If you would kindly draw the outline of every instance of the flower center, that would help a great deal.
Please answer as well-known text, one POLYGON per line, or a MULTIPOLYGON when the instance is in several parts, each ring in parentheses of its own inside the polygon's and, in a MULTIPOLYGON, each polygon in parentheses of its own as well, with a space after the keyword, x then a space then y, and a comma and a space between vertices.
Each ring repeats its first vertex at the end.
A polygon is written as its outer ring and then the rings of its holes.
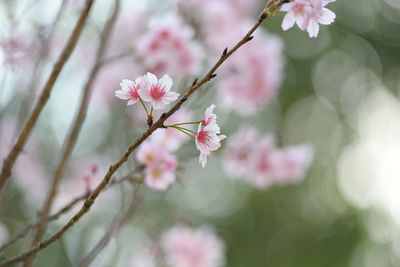
POLYGON ((295 4, 293 8, 294 13, 299 15, 303 15, 305 11, 304 10, 304 4, 296 3, 295 4))
POLYGON ((140 90, 140 85, 136 85, 138 86, 131 86, 130 89, 130 94, 133 99, 139 99, 140 97, 138 93, 139 88, 140 90))
POLYGON ((156 168, 151 171, 152 172, 152 176, 156 179, 157 179, 161 178, 162 172, 160 169, 156 168))
POLYGON ((209 136, 207 131, 202 130, 200 131, 199 132, 195 134, 197 138, 198 142, 206 144, 208 142, 209 136))
POLYGON ((158 100, 160 99, 166 94, 165 89, 165 85, 162 85, 158 84, 156 85, 152 85, 150 92, 151 97, 156 100, 158 100))
POLYGON ((146 161, 151 162, 155 161, 154 160, 154 158, 152 154, 147 154, 145 158, 146 158, 146 161))

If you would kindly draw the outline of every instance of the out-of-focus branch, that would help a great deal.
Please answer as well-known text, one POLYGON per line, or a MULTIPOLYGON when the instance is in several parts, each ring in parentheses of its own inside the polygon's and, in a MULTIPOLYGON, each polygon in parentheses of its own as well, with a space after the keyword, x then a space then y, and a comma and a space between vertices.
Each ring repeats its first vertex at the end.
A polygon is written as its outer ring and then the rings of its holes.
MULTIPOLYGON (((54 214, 46 218, 46 221, 49 222, 55 220, 56 220, 61 216, 71 210, 75 205, 81 201, 86 199, 90 194, 90 192, 87 192, 77 197, 72 200, 58 211, 54 214)), ((6 248, 10 246, 20 239, 24 237, 30 230, 38 225, 39 221, 36 222, 28 225, 21 231, 15 235, 6 242, 0 246, 0 252, 4 250, 6 248)), ((128 181, 131 183, 141 184, 140 180, 134 177, 133 178, 133 173, 130 174, 121 178, 120 179, 111 181, 107 188, 106 189, 113 187, 114 185, 118 185, 126 181, 128 181)))
POLYGON ((69 0, 62 0, 62 2, 55 17, 53 21, 50 25, 47 35, 43 36, 40 41, 40 47, 39 52, 35 60, 35 61, 29 85, 27 92, 23 96, 20 109, 18 116, 18 122, 15 131, 19 132, 22 125, 29 113, 32 103, 34 99, 34 92, 37 85, 40 80, 38 76, 40 72, 41 68, 41 64, 44 58, 45 58, 46 52, 49 48, 50 43, 57 25, 61 17, 66 5, 69 0))
POLYGON ((13 147, 4 161, 0 174, 0 193, 7 179, 10 175, 12 169, 19 154, 23 148, 40 114, 48 100, 55 83, 65 64, 66 63, 75 47, 80 36, 88 16, 94 0, 87 0, 86 5, 82 12, 78 21, 69 39, 67 44, 59 58, 55 64, 53 69, 40 95, 39 99, 34 107, 32 112, 24 126, 22 131, 13 147))
POLYGON ((83 258, 79 264, 79 267, 87 267, 96 257, 104 248, 109 242, 112 236, 118 233, 119 231, 126 222, 134 213, 137 206, 138 198, 137 200, 138 190, 141 185, 131 185, 135 187, 133 187, 133 195, 129 205, 126 210, 123 214, 119 214, 114 218, 105 234, 103 236, 99 241, 87 255, 83 258))
MULTIPOLYGON (((216 77, 215 71, 235 52, 242 46, 254 38, 252 35, 255 31, 269 15, 269 10, 265 9, 255 24, 247 33, 233 48, 229 50, 226 47, 221 56, 215 64, 201 80, 196 79, 181 99, 167 112, 162 114, 160 118, 153 124, 130 146, 119 160, 114 164, 110 166, 106 174, 101 182, 86 200, 81 208, 63 227, 47 239, 39 243, 31 249, 15 257, 0 263, 0 266, 10 266, 10 265, 24 260, 57 240, 85 214, 89 211, 97 198, 110 181, 113 175, 128 159, 131 153, 151 135, 156 130, 164 126, 164 121, 177 111, 190 96, 204 84, 216 77)), ((286 0, 281 0, 277 5, 281 4, 286 0)))
MULTIPOLYGON (((57 190, 60 181, 62 177, 69 158, 74 148, 87 113, 88 106, 91 94, 91 90, 93 82, 97 76, 100 66, 98 63, 102 59, 103 55, 107 48, 108 40, 119 13, 120 5, 120 0, 116 0, 113 12, 104 27, 101 38, 94 65, 85 84, 79 108, 74 121, 71 127, 70 132, 64 144, 62 154, 55 171, 52 184, 43 207, 40 213, 39 222, 34 232, 30 245, 30 248, 40 241, 45 231, 47 223, 46 220, 51 209, 57 190)), ((32 266, 32 259, 25 262, 24 267, 32 266)))

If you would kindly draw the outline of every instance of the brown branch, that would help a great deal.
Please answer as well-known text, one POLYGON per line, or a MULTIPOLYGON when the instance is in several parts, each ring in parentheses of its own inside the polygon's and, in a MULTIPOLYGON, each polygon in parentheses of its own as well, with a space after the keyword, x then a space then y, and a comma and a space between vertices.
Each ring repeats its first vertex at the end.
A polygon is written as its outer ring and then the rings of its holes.
MULTIPOLYGON (((109 37, 111 33, 119 12, 120 6, 120 0, 116 0, 114 10, 105 25, 102 33, 99 47, 97 53, 95 63, 90 73, 87 81, 83 89, 83 93, 78 111, 69 134, 64 144, 62 155, 55 171, 52 184, 43 207, 40 213, 39 222, 34 232, 33 237, 30 243, 30 247, 36 245, 41 239, 45 232, 47 223, 46 220, 51 209, 57 190, 59 184, 63 175, 69 158, 76 144, 81 128, 86 117, 89 102, 91 94, 92 85, 100 69, 100 65, 99 63, 107 47, 109 37)), ((33 261, 33 256, 25 262, 24 267, 30 267, 33 261)))
POLYGON ((86 5, 82 12, 78 21, 69 39, 67 44, 55 65, 42 91, 38 101, 35 106, 16 142, 5 159, 0 174, 0 193, 7 179, 10 175, 12 169, 19 154, 23 148, 36 122, 48 99, 56 81, 64 66, 73 51, 80 36, 85 23, 94 0, 87 0, 86 5))
MULTIPOLYGON (((56 220, 62 215, 66 213, 70 210, 78 203, 81 201, 86 199, 90 194, 90 192, 81 195, 72 200, 58 211, 54 214, 46 218, 47 222, 51 221, 56 220)), ((10 246, 20 239, 24 237, 31 229, 37 226, 39 222, 38 221, 36 222, 28 225, 22 230, 11 238, 6 242, 0 246, 0 252, 4 250, 6 248, 10 246)), ((128 181, 132 183, 141 184, 140 180, 134 177, 132 177, 133 173, 130 174, 121 178, 117 180, 114 180, 110 182, 106 189, 111 188, 112 186, 120 184, 126 181, 128 181)))
POLYGON ((221 65, 224 62, 236 51, 250 40, 249 39, 254 32, 268 16, 267 11, 264 10, 257 22, 241 40, 231 49, 226 54, 224 53, 204 77, 193 86, 191 86, 185 94, 167 113, 163 113, 157 121, 151 126, 130 146, 119 160, 114 164, 110 166, 106 174, 101 182, 86 200, 81 208, 63 227, 47 239, 41 242, 31 249, 15 257, 0 263, 0 266, 9 266, 12 264, 22 261, 46 247, 57 240, 85 214, 88 212, 98 196, 107 185, 109 183, 112 176, 127 160, 131 153, 156 130, 163 127, 164 121, 177 111, 183 104, 195 91, 214 77, 214 73, 221 65))
POLYGON ((104 248, 109 242, 112 236, 118 232, 126 222, 133 214, 137 206, 137 200, 138 190, 140 186, 136 185, 133 189, 133 195, 128 207, 123 214, 118 214, 111 223, 107 231, 99 241, 87 255, 83 258, 79 264, 79 267, 87 267, 96 257, 104 248))

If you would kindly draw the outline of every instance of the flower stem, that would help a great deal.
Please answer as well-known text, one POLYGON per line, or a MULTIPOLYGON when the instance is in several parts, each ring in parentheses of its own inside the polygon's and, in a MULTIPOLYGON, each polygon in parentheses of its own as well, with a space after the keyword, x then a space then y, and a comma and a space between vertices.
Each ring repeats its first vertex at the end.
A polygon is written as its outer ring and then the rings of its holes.
POLYGON ((182 123, 173 124, 173 126, 183 125, 192 124, 198 124, 202 122, 200 121, 196 121, 192 122, 188 122, 182 123))
POLYGON ((165 127, 168 127, 176 129, 182 132, 183 133, 184 133, 192 138, 195 138, 193 134, 194 134, 194 132, 188 129, 182 127, 178 127, 173 125, 165 125, 165 127))
POLYGON ((165 125, 165 127, 172 127, 172 128, 184 130, 189 132, 193 134, 194 134, 194 131, 191 130, 183 127, 181 127, 174 125, 165 125))
POLYGON ((141 98, 140 101, 145 111, 147 116, 149 115, 148 111, 143 101, 142 100, 141 98))

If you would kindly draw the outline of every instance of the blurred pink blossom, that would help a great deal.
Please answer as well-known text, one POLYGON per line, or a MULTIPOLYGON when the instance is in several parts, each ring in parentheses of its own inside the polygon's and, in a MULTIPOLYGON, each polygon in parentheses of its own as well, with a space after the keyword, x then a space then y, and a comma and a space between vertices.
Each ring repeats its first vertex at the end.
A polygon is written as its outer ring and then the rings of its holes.
POLYGON ((137 152, 136 157, 139 162, 145 165, 145 175, 144 180, 146 185, 151 188, 157 190, 166 190, 171 184, 175 182, 176 178, 175 169, 176 171, 177 162, 175 157, 167 152, 164 148, 157 143, 153 142, 149 140, 143 143, 142 144, 137 152))
POLYGON ((27 66, 31 67, 37 51, 36 43, 29 34, 23 34, 15 30, 11 34, 0 41, 0 63, 9 68, 13 70, 20 68, 26 68, 27 66))
POLYGON ((279 184, 295 183, 301 181, 307 169, 311 163, 313 158, 313 148, 309 145, 299 145, 295 146, 287 147, 274 154, 274 158, 273 159, 275 167, 275 182, 279 184))
MULTIPOLYGON (((150 137, 153 142, 157 143, 162 146, 168 151, 173 152, 177 150, 184 143, 188 141, 190 137, 176 129, 169 127, 165 128, 157 129, 150 137)), ((180 109, 176 112, 163 123, 167 125, 171 125, 184 122, 188 122, 192 120, 192 113, 184 109, 180 109)), ((187 129, 191 130, 193 127, 186 126, 187 129)))
POLYGON ((253 152, 250 170, 251 183, 257 188, 262 189, 272 185, 275 179, 275 168, 274 163, 272 160, 274 154, 278 151, 276 147, 275 140, 272 136, 268 136, 259 141, 257 146, 253 152))
POLYGON ((274 36, 260 32, 259 35, 240 51, 242 53, 235 54, 227 65, 228 69, 225 74, 224 78, 220 80, 219 99, 225 107, 232 109, 242 115, 251 115, 266 105, 271 99, 275 97, 282 82, 284 59, 282 50, 283 46, 281 40, 274 36))
POLYGON ((131 60, 120 60, 115 62, 109 63, 102 67, 97 76, 93 86, 93 92, 95 96, 99 98, 102 102, 114 107, 117 102, 112 96, 115 95, 115 92, 119 85, 122 79, 126 77, 135 77, 139 76, 142 71, 140 67, 133 64, 131 60))
POLYGON ((308 168, 312 162, 313 156, 313 150, 311 145, 305 144, 293 146, 289 146, 281 148, 277 147, 275 137, 271 135, 264 136, 259 140, 257 131, 253 128, 243 128, 231 137, 228 143, 223 160, 224 168, 228 174, 236 178, 242 179, 259 189, 264 189, 275 184, 282 185, 300 182, 304 177, 308 168))
POLYGON ((142 144, 139 148, 136 154, 136 158, 138 162, 148 166, 151 165, 155 165, 165 157, 166 153, 165 149, 158 144, 154 142, 148 141, 146 141, 142 143, 142 144))
POLYGON ((258 144, 257 133, 255 128, 243 128, 229 138, 229 140, 226 151, 225 150, 223 164, 225 169, 228 173, 230 175, 237 178, 242 177, 244 178, 248 176, 249 165, 251 162, 252 154, 258 144))
POLYGON ((175 158, 171 154, 169 157, 164 159, 156 165, 150 165, 146 167, 145 172, 145 184, 149 187, 153 189, 162 191, 167 190, 169 186, 175 182, 176 178, 175 171, 177 163, 175 158))
POLYGON ((201 66, 202 54, 202 50, 200 46, 193 38, 194 34, 193 29, 183 23, 181 19, 175 15, 171 15, 167 17, 159 19, 155 19, 150 23, 148 32, 140 38, 137 44, 137 51, 139 55, 143 60, 144 64, 148 70, 157 74, 168 73, 172 75, 182 75, 186 76, 193 75, 198 71, 201 66))
POLYGON ((222 266, 225 261, 224 253, 225 249, 225 246, 223 242, 215 233, 213 229, 204 226, 197 229, 192 229, 186 226, 178 225, 170 229, 163 235, 161 243, 164 250, 167 264, 172 267, 215 267, 222 266))

